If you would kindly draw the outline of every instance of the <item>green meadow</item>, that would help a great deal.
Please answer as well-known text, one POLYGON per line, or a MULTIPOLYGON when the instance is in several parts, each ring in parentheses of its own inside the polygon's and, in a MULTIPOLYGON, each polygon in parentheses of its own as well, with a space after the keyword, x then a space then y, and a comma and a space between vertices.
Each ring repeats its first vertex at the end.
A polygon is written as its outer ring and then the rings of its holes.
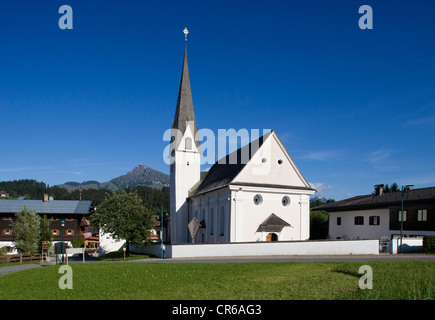
POLYGON ((369 262, 307 262, 215 263, 146 263, 124 262, 72 263, 72 289, 59 289, 59 279, 64 275, 59 273, 60 266, 49 266, 21 271, 0 276, 0 299, 49 300, 184 300, 293 300, 297 299, 334 300, 424 300, 433 300, 435 296, 435 261, 371 261, 369 262), (360 290, 358 282, 361 276, 358 269, 363 265, 369 265, 373 271, 373 289, 360 290))

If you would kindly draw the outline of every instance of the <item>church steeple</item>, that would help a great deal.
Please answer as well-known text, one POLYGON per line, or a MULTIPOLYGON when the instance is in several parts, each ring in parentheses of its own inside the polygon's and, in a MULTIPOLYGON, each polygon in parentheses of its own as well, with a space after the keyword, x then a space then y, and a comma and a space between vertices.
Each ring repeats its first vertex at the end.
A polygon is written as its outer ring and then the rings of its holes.
MULTIPOLYGON (((187 59, 187 39, 186 37, 182 72, 178 95, 175 115, 172 128, 174 129, 178 129, 180 134, 183 135, 189 122, 193 125, 192 131, 195 138, 197 132, 197 126, 195 120, 192 97, 190 82, 187 59)), ((199 141, 195 139, 195 143, 198 148, 199 146, 199 141)), ((185 28, 185 35, 187 36, 186 32, 187 30, 185 28)), ((176 145, 178 146, 179 142, 176 145)))
MULTIPOLYGON (((171 160, 170 177, 170 203, 171 225, 171 243, 187 243, 189 238, 187 226, 190 220, 188 204, 186 200, 189 195, 189 191, 199 182, 200 178, 201 155, 193 106, 189 75, 187 60, 187 37, 185 38, 185 48, 182 72, 178 95, 175 115, 172 128, 171 148, 170 155, 171 160)), ((188 31, 185 28, 184 33, 187 36, 188 31)))

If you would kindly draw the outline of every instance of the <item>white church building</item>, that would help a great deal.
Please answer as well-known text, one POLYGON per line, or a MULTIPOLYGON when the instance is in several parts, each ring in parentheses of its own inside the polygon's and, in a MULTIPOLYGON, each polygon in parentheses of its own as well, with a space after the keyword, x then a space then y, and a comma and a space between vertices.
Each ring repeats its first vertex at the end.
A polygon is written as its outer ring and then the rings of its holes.
POLYGON ((171 244, 200 243, 224 243, 305 240, 309 240, 310 196, 315 193, 300 171, 275 132, 271 131, 219 160, 206 172, 201 172, 201 147, 194 113, 187 60, 187 45, 184 56, 181 79, 173 124, 170 151, 170 198, 171 244))

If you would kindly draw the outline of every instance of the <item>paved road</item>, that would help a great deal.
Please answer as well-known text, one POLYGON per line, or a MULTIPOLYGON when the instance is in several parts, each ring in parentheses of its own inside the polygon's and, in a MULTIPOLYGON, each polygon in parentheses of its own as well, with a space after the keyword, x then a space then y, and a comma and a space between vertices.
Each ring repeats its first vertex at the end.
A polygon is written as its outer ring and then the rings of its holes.
MULTIPOLYGON (((363 255, 311 256, 267 256, 227 257, 205 258, 196 258, 184 259, 186 258, 168 259, 150 258, 146 259, 132 260, 126 262, 122 261, 116 261, 120 263, 234 263, 257 262, 354 262, 377 261, 435 261, 435 255, 427 254, 382 254, 378 255, 363 255)), ((41 265, 39 264, 27 264, 4 267, 0 267, 0 276, 6 274, 23 270, 42 267, 45 265, 54 265, 54 263, 41 265)), ((94 259, 88 259, 85 263, 102 262, 94 259)), ((70 259, 70 263, 82 263, 81 259, 74 260, 70 259)), ((114 262, 112 261, 103 261, 106 262, 114 262)))
POLYGON ((12 266, 0 267, 0 275, 4 275, 5 274, 19 271, 29 269, 40 267, 42 267, 38 264, 26 264, 22 265, 16 265, 12 266))

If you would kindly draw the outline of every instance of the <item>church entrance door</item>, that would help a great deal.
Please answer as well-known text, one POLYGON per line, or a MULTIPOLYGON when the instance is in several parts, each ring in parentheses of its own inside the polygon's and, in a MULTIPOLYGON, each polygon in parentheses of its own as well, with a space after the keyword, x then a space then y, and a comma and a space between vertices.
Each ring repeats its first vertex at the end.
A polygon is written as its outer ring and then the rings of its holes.
POLYGON ((270 233, 266 235, 266 241, 270 242, 273 241, 278 241, 278 235, 275 233, 270 233))

